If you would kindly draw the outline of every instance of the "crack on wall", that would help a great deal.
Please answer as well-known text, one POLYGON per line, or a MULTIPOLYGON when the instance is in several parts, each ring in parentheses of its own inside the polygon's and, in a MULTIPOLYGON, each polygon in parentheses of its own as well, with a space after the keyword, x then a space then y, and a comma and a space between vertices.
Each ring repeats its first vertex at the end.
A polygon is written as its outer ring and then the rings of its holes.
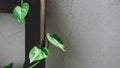
POLYGON ((14 36, 17 34, 22 32, 23 31, 25 30, 23 29, 21 30, 16 32, 8 36, 7 38, 14 36))
MULTIPOLYGON (((75 0, 70 0, 70 7, 68 16, 71 16, 71 21, 72 21, 71 25, 70 32, 68 35, 67 40, 68 38, 68 43, 70 42, 69 38, 71 38, 73 30, 73 25, 74 27, 73 22, 74 22, 73 19, 74 18, 73 15, 72 11, 73 5, 73 1, 75 0)), ((63 68, 65 68, 65 55, 67 54, 63 54, 63 68)), ((72 50, 72 46, 69 44, 68 44, 70 46, 67 46, 71 49, 68 50, 72 50)))
POLYGON ((6 35, 0 34, 0 39, 1 39, 7 43, 10 44, 10 43, 5 36, 6 35))
POLYGON ((70 20, 72 20, 71 29, 69 35, 69 37, 71 37, 73 30, 73 17, 74 19, 72 11, 73 3, 74 0, 71 0, 70 5, 70 15, 72 19, 70 20))

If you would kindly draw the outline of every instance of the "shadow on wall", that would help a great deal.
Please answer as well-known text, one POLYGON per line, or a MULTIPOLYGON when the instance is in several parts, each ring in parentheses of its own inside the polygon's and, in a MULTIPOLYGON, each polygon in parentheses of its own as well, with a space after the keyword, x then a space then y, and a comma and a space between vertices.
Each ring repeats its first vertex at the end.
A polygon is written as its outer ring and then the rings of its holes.
POLYGON ((65 57, 64 54, 65 54, 70 57, 70 55, 69 55, 72 50, 71 44, 68 42, 71 42, 71 36, 73 28, 72 9, 71 11, 72 7, 72 4, 73 0, 67 0, 64 2, 63 2, 59 0, 46 0, 46 14, 47 12, 46 16, 47 20, 46 18, 47 24, 47 31, 53 33, 57 34, 64 40, 66 52, 64 53, 63 53, 59 50, 58 50, 52 46, 50 47, 54 49, 50 50, 51 51, 49 52, 53 54, 51 55, 50 53, 50 57, 48 58, 47 63, 47 68, 64 68, 64 63, 65 65, 64 60, 65 62, 64 57, 65 57))

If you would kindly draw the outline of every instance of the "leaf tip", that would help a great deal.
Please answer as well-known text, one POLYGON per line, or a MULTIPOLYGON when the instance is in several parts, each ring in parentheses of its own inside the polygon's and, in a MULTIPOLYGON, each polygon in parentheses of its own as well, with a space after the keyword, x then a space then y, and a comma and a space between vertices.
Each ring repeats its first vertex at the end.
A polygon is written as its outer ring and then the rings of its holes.
POLYGON ((64 49, 61 50, 64 52, 66 52, 66 50, 64 49))

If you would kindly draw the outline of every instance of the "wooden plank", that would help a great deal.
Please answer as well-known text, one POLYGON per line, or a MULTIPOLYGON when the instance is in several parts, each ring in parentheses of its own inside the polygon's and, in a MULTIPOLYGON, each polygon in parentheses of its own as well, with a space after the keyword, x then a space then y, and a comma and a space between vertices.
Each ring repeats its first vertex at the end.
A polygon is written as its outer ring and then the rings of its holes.
POLYGON ((44 48, 44 46, 45 42, 44 44, 45 40, 44 42, 45 38, 45 25, 44 27, 45 23, 45 0, 40 0, 41 2, 40 1, 41 5, 40 10, 41 8, 40 12, 41 10, 40 15, 40 40, 41 46, 42 44, 44 48))

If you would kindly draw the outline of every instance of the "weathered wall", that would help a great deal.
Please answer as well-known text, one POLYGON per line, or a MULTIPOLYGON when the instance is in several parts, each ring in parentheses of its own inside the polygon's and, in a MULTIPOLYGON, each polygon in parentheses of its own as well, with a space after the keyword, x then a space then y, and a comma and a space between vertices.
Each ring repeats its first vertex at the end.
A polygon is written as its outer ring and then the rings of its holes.
POLYGON ((25 56, 25 24, 18 24, 14 18, 13 18, 12 14, 2 13, 0 13, 0 68, 4 67, 3 66, 7 65, 12 62, 14 62, 14 68, 22 68, 23 62, 24 64, 25 56))
POLYGON ((50 31, 54 33, 58 33, 62 38, 65 41, 66 53, 62 53, 62 52, 55 48, 52 49, 52 46, 50 49, 50 54, 51 54, 48 60, 47 61, 47 68, 120 68, 120 1, 118 0, 46 0, 47 4, 47 23, 48 31, 50 31))

